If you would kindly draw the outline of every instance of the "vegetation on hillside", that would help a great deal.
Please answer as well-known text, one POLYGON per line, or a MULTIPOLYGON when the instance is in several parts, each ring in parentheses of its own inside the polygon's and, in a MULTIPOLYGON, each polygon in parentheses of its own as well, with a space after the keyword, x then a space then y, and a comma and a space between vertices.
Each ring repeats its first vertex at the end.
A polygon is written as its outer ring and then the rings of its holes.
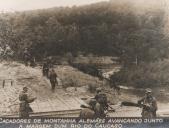
POLYGON ((0 15, 0 45, 4 48, 3 44, 6 43, 10 46, 15 53, 15 58, 20 59, 24 48, 27 47, 30 49, 32 55, 40 60, 47 56, 62 56, 68 54, 72 57, 78 56, 80 54, 87 55, 89 54, 109 56, 115 56, 119 57, 122 64, 123 64, 124 68, 120 73, 119 77, 124 81, 131 85, 140 84, 140 81, 150 81, 145 85, 150 85, 150 83, 158 83, 155 80, 159 77, 154 77, 148 74, 155 74, 157 72, 148 67, 156 68, 156 62, 161 62, 164 58, 168 58, 169 46, 168 38, 166 36, 163 31, 165 23, 165 10, 162 8, 152 8, 143 11, 143 8, 136 7, 129 3, 123 3, 123 4, 107 2, 103 2, 95 4, 77 7, 75 6, 71 8, 65 7, 55 8, 44 10, 28 11, 3 14, 0 15), (142 10, 140 14, 138 9, 142 10))

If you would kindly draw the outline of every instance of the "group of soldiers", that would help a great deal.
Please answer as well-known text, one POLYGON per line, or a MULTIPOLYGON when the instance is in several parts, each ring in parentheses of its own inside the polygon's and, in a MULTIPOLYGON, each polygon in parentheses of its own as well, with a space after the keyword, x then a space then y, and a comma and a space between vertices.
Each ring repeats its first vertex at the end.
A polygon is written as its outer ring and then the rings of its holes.
MULTIPOLYGON (((79 116, 81 118, 104 118, 108 115, 107 114, 109 107, 115 112, 115 108, 114 110, 108 103, 106 93, 105 95, 99 87, 96 91, 97 92, 94 98, 91 98, 87 105, 81 105, 82 109, 79 116)), ((156 99, 152 96, 152 92, 151 89, 146 89, 145 96, 146 97, 144 97, 138 101, 138 103, 141 107, 142 108, 142 112, 141 114, 143 118, 153 118, 157 117, 156 112, 158 110, 157 103, 156 99)), ((23 91, 20 93, 19 98, 20 103, 19 114, 20 117, 25 118, 29 117, 29 114, 33 111, 29 104, 29 103, 33 102, 36 98, 30 98, 28 95, 28 89, 27 87, 23 87, 23 91)))
POLYGON ((53 67, 52 60, 51 58, 47 58, 44 63, 43 66, 42 70, 43 76, 44 76, 50 80, 51 86, 51 90, 54 92, 56 86, 58 85, 57 78, 58 77, 53 67))
MULTIPOLYGON (((53 91, 54 91, 57 84, 58 84, 57 79, 57 75, 53 67, 52 60, 51 58, 46 58, 48 59, 44 59, 44 63, 42 68, 42 72, 43 76, 47 77, 50 81, 51 85, 52 92, 53 91)), ((33 57, 33 56, 28 49, 29 48, 25 48, 23 54, 24 62, 27 67, 29 65, 33 67, 36 65, 35 61, 35 57, 33 57)))
MULTIPOLYGON (((108 112, 110 107, 115 113, 115 109, 112 108, 108 103, 107 97, 105 93, 104 94, 101 88, 97 88, 96 90, 96 94, 94 98, 91 98, 87 105, 81 105, 82 109, 79 116, 82 118, 103 118, 107 116, 107 112, 108 112)), ((146 89, 145 95, 142 99, 138 101, 138 105, 141 106, 142 110, 142 112, 141 114, 143 118, 150 117, 156 117, 157 105, 156 99, 152 96, 152 92, 151 89, 146 89)), ((29 103, 33 102, 36 98, 29 98, 28 93, 28 88, 26 87, 24 87, 22 92, 20 93, 19 97, 20 103, 20 107, 19 111, 20 113, 20 117, 24 118, 25 117, 29 117, 29 113, 32 112, 33 112, 29 104, 29 103)), ((51 84, 51 90, 54 91, 56 86, 57 85, 58 85, 57 79, 57 75, 54 69, 51 58, 47 58, 44 63, 42 69, 42 74, 47 78, 48 78, 51 84)), ((30 67, 32 63, 33 66, 34 65, 34 61, 33 61, 30 53, 29 53, 27 48, 25 48, 24 55, 24 60, 26 67, 30 61, 30 67)))
MULTIPOLYGON (((114 113, 115 111, 115 109, 114 109, 108 104, 106 94, 103 93, 100 88, 98 89, 97 89, 95 98, 90 99, 90 100, 87 106, 83 105, 80 106, 84 109, 82 109, 79 116, 82 118, 103 118, 107 116, 106 114, 108 111, 109 106, 113 111, 114 113)), ((152 90, 150 89, 146 89, 145 92, 145 96, 137 102, 138 106, 142 108, 142 112, 141 114, 143 118, 153 118, 157 117, 156 112, 158 110, 156 98, 152 96, 152 90)))
MULTIPOLYGON (((29 117, 29 114, 33 111, 29 104, 33 102, 36 98, 30 98, 28 94, 28 88, 25 86, 22 91, 19 95, 19 99, 20 103, 19 108, 19 116, 23 118, 25 118, 29 117)), ((51 90, 54 92, 56 85, 58 85, 57 79, 57 75, 54 69, 53 65, 51 61, 51 58, 47 58, 49 59, 44 60, 44 63, 42 67, 42 72, 43 76, 47 78, 47 80, 48 78, 51 84, 51 90)), ((26 66, 35 66, 35 62, 32 56, 26 47, 23 53, 24 61, 24 62, 26 66)))
MULTIPOLYGON (((36 98, 30 98, 30 96, 28 94, 28 89, 27 87, 23 87, 23 89, 21 93, 19 95, 19 99, 20 103, 19 108, 19 116, 23 118, 28 118, 30 113, 33 112, 33 111, 29 104, 33 102, 36 98)), ((53 92, 57 83, 56 76, 57 78, 57 76, 53 68, 51 69, 50 70, 49 77, 51 85, 52 90, 53 92)))

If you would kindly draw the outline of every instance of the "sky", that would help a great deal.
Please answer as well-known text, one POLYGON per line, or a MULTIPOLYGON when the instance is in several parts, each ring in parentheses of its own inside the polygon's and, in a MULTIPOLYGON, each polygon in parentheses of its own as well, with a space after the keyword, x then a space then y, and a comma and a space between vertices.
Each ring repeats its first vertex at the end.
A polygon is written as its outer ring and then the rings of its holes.
POLYGON ((55 7, 66 6, 70 6, 70 7, 74 5, 78 5, 76 6, 82 5, 94 3, 102 1, 109 1, 107 0, 0 0, 0 11, 5 11, 3 12, 10 11, 18 11, 31 10, 47 8, 55 7))
MULTIPOLYGON (((18 11, 31 10, 40 9, 56 7, 65 6, 70 6, 76 5, 76 6, 89 4, 104 1, 110 1, 108 0, 0 0, 0 12, 5 11, 3 12, 14 11, 18 11)), ((163 2, 167 2, 169 7, 169 0, 109 0, 115 2, 119 1, 128 2, 136 3, 140 5, 146 6, 147 4, 149 5, 151 3, 156 3, 158 4, 163 2)), ((152 7, 154 6, 153 4, 152 7)))

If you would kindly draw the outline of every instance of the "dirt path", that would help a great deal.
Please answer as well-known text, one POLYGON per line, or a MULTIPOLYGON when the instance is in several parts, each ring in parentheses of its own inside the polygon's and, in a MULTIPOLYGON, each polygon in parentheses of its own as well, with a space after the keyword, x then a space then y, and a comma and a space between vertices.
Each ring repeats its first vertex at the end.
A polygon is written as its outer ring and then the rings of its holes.
MULTIPOLYGON (((42 75, 40 67, 33 68, 29 67, 26 67, 22 64, 14 62, 9 64, 7 63, 1 63, 0 66, 0 111, 1 115, 7 115, 18 114, 19 101, 18 99, 19 93, 22 89, 24 85, 30 88, 29 95, 32 96, 36 96, 37 100, 31 104, 31 106, 35 112, 45 112, 54 111, 67 110, 80 109, 80 105, 85 103, 80 98, 94 96, 84 90, 87 84, 100 84, 97 78, 84 74, 73 68, 69 66, 58 66, 55 68, 58 75, 62 82, 60 84, 56 89, 54 93, 52 93, 49 81, 44 77, 42 75), (63 88, 63 85, 69 85, 71 80, 80 87, 72 88, 67 89, 63 88), (3 85, 3 80, 6 80, 4 86, 3 85), (12 80, 12 85, 10 84, 12 80)), ((136 117, 141 116, 141 109, 133 107, 120 107, 117 105, 112 106, 117 109, 115 113, 109 113, 109 117, 136 117)), ((159 109, 157 113, 161 116, 169 116, 169 103, 161 103, 159 100, 158 103, 159 109)), ((122 92, 122 95, 119 97, 120 101, 128 100, 135 101, 139 99, 138 95, 130 93, 122 92)))
MULTIPOLYGON (((0 66, 0 79, 2 84, 3 80, 8 79, 10 78, 11 80, 6 80, 6 82, 4 88, 1 85, 0 94, 0 111, 2 115, 10 114, 14 114, 18 113, 18 106, 19 108, 18 102, 19 104, 18 97, 19 93, 22 89, 22 87, 27 86, 30 90, 28 95, 37 97, 37 100, 31 104, 32 109, 33 108, 34 112, 39 112, 54 111, 63 110, 80 109, 80 105, 83 101, 80 99, 80 95, 75 92, 71 93, 68 92, 60 86, 57 87, 54 93, 52 93, 50 85, 49 80, 44 77, 43 77, 41 72, 40 67, 33 68, 29 67, 25 67, 24 65, 16 63, 7 64, 5 63, 1 63, 0 66), (12 80, 13 81, 13 85, 11 85, 11 81, 12 80), (79 97, 76 96, 79 95, 79 97)), ((61 67, 64 68, 66 67, 61 67)))

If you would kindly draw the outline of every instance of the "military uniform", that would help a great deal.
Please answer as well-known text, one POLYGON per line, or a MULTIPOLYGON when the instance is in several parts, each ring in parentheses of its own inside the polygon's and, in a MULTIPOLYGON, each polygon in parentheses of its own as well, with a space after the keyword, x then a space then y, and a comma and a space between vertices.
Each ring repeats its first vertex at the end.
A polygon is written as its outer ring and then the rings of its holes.
MULTIPOLYGON (((138 101, 138 104, 142 104, 143 105, 142 109, 142 113, 141 114, 143 118, 152 118, 156 117, 156 112, 158 108, 157 107, 157 103, 155 97, 154 97, 151 95, 147 96, 146 96, 142 98, 142 99, 138 101)), ((148 89, 147 93, 151 93, 150 89, 149 91, 148 89)))
POLYGON ((55 89, 57 82, 57 78, 56 80, 57 76, 57 75, 55 71, 53 70, 55 69, 52 69, 49 74, 49 77, 52 89, 53 90, 55 89))
POLYGON ((49 68, 53 68, 53 66, 52 57, 48 57, 47 60, 47 64, 49 68))
POLYGON ((101 90, 101 88, 97 88, 96 91, 95 100, 98 101, 100 96, 101 90))
POLYGON ((95 109, 94 109, 96 117, 100 117, 101 118, 106 117, 105 111, 108 109, 107 97, 106 94, 102 93, 101 90, 102 89, 97 89, 97 93, 95 97, 95 98, 97 102, 95 106, 95 109))
POLYGON ((31 60, 31 56, 27 49, 26 48, 23 54, 24 58, 24 62, 27 67, 28 65, 28 64, 31 60))
POLYGON ((48 76, 49 70, 49 66, 47 62, 46 61, 43 65, 43 76, 49 77, 48 76))
POLYGON ((35 67, 36 66, 36 62, 35 57, 31 57, 30 60, 30 65, 31 67, 35 67))
POLYGON ((104 111, 105 111, 105 110, 102 104, 101 104, 97 102, 94 108, 95 113, 95 117, 98 118, 102 118, 106 117, 106 115, 104 111))
POLYGON ((95 97, 96 101, 105 109, 103 110, 107 110, 108 108, 107 98, 106 94, 99 92, 101 93, 97 93, 95 97))
POLYGON ((19 117, 25 118, 29 117, 29 113, 34 111, 32 109, 29 104, 30 103, 32 102, 36 99, 34 98, 28 98, 28 96, 27 92, 22 91, 19 96, 20 105, 19 110, 19 117))

